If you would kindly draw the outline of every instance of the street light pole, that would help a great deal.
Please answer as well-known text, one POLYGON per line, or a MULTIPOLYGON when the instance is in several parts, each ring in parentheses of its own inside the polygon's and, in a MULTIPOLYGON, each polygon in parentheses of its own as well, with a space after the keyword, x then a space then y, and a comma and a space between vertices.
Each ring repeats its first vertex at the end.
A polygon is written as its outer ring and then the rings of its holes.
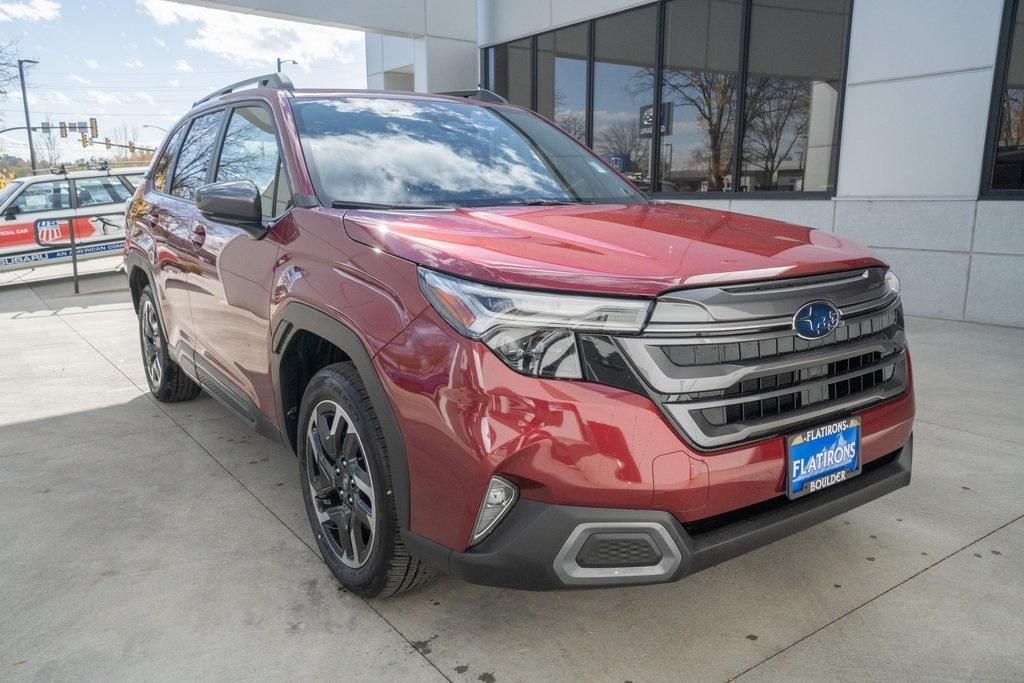
POLYGON ((29 106, 27 98, 24 68, 24 64, 39 64, 34 60, 29 60, 19 59, 18 64, 22 97, 24 107, 25 123, 27 131, 31 168, 33 172, 36 170, 36 159, 32 136, 32 131, 29 113, 29 106))
POLYGON ((281 58, 277 58, 277 71, 279 74, 282 70, 282 65, 289 63, 293 64, 298 65, 298 62, 293 60, 287 59, 282 60, 281 58))

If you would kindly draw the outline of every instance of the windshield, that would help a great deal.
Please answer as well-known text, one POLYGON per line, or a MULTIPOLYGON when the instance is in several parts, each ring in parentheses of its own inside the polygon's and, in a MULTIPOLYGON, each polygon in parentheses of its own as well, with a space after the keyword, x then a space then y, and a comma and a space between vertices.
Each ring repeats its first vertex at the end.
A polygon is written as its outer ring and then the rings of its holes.
POLYGON ((23 183, 18 181, 12 181, 1 189, 0 190, 0 206, 4 205, 19 189, 23 183))
POLYGON ((526 111, 509 108, 492 108, 457 102, 360 97, 292 101, 292 105, 310 174, 321 200, 340 207, 365 205, 397 208, 423 206, 482 206, 560 203, 647 203, 645 197, 578 143, 546 121, 526 111))

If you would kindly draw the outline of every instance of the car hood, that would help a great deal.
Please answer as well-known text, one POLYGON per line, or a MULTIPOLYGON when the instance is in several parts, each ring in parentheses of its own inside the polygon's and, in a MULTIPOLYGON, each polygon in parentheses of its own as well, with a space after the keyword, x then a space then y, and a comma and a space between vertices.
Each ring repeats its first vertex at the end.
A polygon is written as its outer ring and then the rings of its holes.
POLYGON ((594 293, 654 296, 667 290, 719 283, 762 280, 839 271, 881 264, 867 249, 831 233, 762 218, 678 204, 658 203, 643 205, 585 205, 467 208, 449 210, 399 211, 348 210, 343 219, 351 239, 430 268, 473 279, 512 286, 594 293))

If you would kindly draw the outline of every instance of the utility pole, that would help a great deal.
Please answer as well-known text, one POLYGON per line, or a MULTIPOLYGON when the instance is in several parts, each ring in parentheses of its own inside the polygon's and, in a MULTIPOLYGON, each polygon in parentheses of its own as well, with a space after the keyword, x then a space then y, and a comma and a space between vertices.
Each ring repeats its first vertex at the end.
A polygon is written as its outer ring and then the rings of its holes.
POLYGON ((38 61, 32 60, 18 59, 18 65, 22 97, 24 107, 25 123, 27 131, 31 168, 33 172, 36 170, 36 159, 32 136, 32 131, 29 113, 29 106, 27 98, 24 68, 25 64, 38 64, 38 61))
POLYGON ((298 65, 298 62, 293 60, 287 59, 282 60, 281 58, 277 58, 277 71, 279 74, 282 70, 282 65, 289 63, 296 65, 298 65))

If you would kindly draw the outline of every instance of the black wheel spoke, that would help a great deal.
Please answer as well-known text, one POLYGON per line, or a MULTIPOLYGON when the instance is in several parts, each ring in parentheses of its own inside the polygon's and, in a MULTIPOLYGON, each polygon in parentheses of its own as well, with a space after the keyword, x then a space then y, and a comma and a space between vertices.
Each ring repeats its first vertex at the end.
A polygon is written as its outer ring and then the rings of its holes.
POLYGON ((338 455, 338 442, 343 421, 338 413, 331 411, 329 406, 322 406, 318 409, 316 417, 317 429, 324 451, 335 461, 338 455))
POLYGON ((351 475, 355 482, 357 488, 371 500, 373 500, 373 494, 372 485, 369 474, 358 464, 353 464, 350 469, 351 475))
POLYGON ((364 538, 362 526, 353 522, 350 528, 350 546, 352 550, 353 557, 353 561, 357 563, 364 562, 368 553, 368 542, 364 538))
POLYGON ((323 475, 313 477, 312 486, 313 492, 315 497, 323 499, 327 498, 337 490, 332 481, 323 475))
POLYGON ((355 496, 351 507, 353 518, 371 531, 374 531, 375 518, 373 508, 360 496, 355 496))
POLYGON ((358 438, 354 432, 347 432, 344 436, 341 449, 341 459, 348 461, 349 460, 353 459, 359 450, 359 443, 358 438))
MULTIPOLYGON (((320 475, 327 480, 327 482, 332 490, 337 487, 336 469, 335 464, 328 459, 321 442, 318 433, 314 431, 310 431, 308 439, 316 466, 320 471, 320 475)), ((319 489, 319 487, 314 486, 314 488, 319 489)))

